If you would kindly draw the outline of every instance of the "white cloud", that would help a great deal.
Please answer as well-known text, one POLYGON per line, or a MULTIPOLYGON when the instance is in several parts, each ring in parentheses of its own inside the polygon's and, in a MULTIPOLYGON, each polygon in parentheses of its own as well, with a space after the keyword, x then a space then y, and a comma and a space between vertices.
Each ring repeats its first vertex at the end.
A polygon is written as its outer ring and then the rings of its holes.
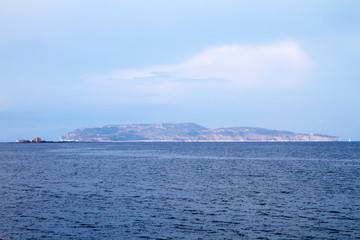
POLYGON ((204 84, 208 81, 227 82, 231 82, 233 87, 250 88, 279 87, 281 88, 296 87, 302 84, 305 79, 304 77, 310 68, 310 61, 306 55, 294 41, 286 41, 264 46, 250 45, 226 45, 218 47, 214 47, 204 51, 190 59, 182 63, 170 65, 157 66, 141 69, 134 69, 122 70, 115 72, 91 77, 90 79, 95 81, 112 80, 130 80, 144 83, 144 80, 155 80, 156 84, 160 84, 170 81, 180 81, 184 84, 197 80, 205 80, 204 84))
POLYGON ((211 99, 215 100, 235 99, 239 97, 239 91, 245 91, 249 92, 258 90, 285 89, 291 89, 306 86, 307 78, 310 68, 310 62, 307 56, 295 42, 287 41, 263 46, 251 45, 227 45, 210 48, 185 61, 178 64, 156 66, 139 69, 127 69, 105 74, 90 77, 88 84, 89 93, 95 101, 107 101, 111 103, 191 103, 195 101, 203 101, 207 102, 211 99))

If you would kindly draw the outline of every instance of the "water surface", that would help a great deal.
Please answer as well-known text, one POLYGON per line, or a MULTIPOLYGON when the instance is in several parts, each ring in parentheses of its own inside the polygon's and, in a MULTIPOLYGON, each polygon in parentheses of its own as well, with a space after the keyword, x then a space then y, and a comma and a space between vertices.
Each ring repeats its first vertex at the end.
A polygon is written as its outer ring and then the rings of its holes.
POLYGON ((0 238, 11 239, 185 239, 360 239, 360 143, 346 143, 56 143, 26 144, 0 143, 0 238))

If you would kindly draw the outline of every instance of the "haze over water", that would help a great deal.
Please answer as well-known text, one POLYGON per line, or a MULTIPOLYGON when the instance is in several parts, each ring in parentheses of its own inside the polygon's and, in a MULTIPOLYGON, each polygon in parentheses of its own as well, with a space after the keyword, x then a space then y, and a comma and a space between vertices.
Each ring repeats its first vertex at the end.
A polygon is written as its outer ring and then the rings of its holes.
POLYGON ((252 239, 256 238, 283 239, 360 239, 360 142, 347 143, 332 143, 64 143, 28 144, 0 143, 0 238, 9 239, 182 239, 252 239))
POLYGON ((360 0, 328 0, 324 1, 246 0, 135 0, 129 1, 99 0, 1 0, 0 7, 0 142, 11 142, 17 139, 31 139, 36 136, 55 141, 68 132, 77 128, 124 124, 195 122, 209 128, 232 127, 255 127, 304 133, 314 133, 337 136, 344 140, 360 141, 360 77, 360 0))

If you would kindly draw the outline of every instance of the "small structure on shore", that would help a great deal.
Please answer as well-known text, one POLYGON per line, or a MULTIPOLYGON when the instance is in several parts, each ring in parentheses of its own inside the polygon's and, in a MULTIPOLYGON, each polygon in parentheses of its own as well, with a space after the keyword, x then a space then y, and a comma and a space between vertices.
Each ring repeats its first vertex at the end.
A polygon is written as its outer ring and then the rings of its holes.
POLYGON ((30 143, 31 141, 30 140, 18 139, 17 138, 16 143, 30 143))
POLYGON ((37 143, 46 142, 44 141, 39 137, 35 137, 35 138, 32 139, 34 140, 17 139, 16 142, 17 143, 37 143))
POLYGON ((42 142, 42 139, 40 137, 37 137, 33 138, 32 142, 42 142))

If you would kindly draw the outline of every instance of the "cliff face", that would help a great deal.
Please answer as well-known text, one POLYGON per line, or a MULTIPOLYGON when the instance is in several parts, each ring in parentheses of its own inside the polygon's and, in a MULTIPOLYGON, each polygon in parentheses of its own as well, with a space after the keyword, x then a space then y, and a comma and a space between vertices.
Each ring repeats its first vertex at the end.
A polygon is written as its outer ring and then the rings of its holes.
POLYGON ((61 141, 75 141, 98 142, 142 141, 200 141, 224 141, 235 142, 258 141, 262 142, 271 141, 340 141, 339 137, 328 136, 317 134, 300 134, 287 131, 279 131, 260 128, 236 127, 230 128, 208 129, 202 126, 192 123, 182 123, 178 124, 168 123, 160 123, 156 124, 141 124, 119 125, 108 125, 103 127, 93 128, 80 128, 70 132, 66 135, 60 138, 61 141))

